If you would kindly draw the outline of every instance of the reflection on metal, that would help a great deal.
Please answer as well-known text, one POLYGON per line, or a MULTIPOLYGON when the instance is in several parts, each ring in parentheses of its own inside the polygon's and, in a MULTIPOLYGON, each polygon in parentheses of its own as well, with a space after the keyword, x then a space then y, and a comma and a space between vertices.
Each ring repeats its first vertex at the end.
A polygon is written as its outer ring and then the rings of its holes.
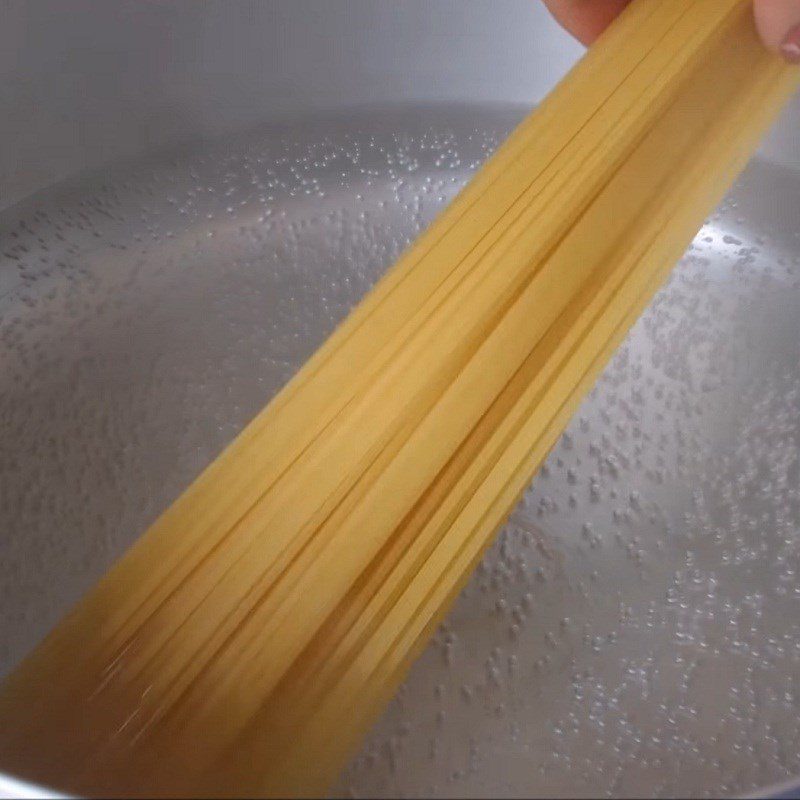
MULTIPOLYGON (((800 364, 800 238, 800 177, 756 161, 712 219, 601 378, 427 651, 341 781, 339 791, 371 795, 688 795, 745 793, 800 773, 800 364)), ((327 118, 298 128, 258 132, 71 182, 0 214, 0 501, 5 523, 0 549, 0 670, 7 671, 291 375, 404 246, 455 192, 521 115, 524 108, 412 108, 327 118)))

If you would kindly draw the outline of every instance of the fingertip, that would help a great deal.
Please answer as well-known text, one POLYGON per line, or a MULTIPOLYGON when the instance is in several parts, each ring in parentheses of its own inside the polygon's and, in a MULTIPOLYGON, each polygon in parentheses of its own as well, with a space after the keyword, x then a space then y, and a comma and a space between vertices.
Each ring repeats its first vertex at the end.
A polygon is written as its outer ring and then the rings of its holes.
POLYGON ((783 55, 787 60, 797 63, 800 59, 800 0, 754 0, 754 11, 756 26, 760 36, 768 48, 783 55))
POLYGON ((569 32, 582 43, 588 47, 608 26, 628 4, 631 0, 544 0, 545 4, 558 22, 569 32))

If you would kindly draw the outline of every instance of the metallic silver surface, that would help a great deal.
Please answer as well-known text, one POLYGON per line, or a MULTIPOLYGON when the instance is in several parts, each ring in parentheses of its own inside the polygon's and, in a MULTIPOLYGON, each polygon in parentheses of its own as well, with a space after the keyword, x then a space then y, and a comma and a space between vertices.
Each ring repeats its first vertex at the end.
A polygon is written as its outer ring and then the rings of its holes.
POLYGON ((531 104, 540 100, 583 50, 554 23, 538 0, 283 0, 0 0, 0 113, 0 209, 75 172, 196 138, 224 134, 280 117, 368 103, 471 101, 531 104))
MULTIPOLYGON (((200 138, 232 133, 263 122, 347 106, 404 102, 447 103, 455 102, 532 104, 540 100, 580 55, 583 49, 556 25, 538 0, 193 0, 0 0, 0 189, 0 209, 77 172, 200 138)), ((800 105, 797 101, 762 149, 764 157, 797 169, 800 162, 800 105)))
MULTIPOLYGON (((800 275, 800 175, 762 159, 753 163, 619 351, 424 655, 342 779, 336 793, 359 795, 654 796, 741 794, 800 773, 800 275)), ((0 672, 11 667, 290 376, 526 111, 523 107, 482 104, 346 112, 282 128, 274 126, 79 177, 0 213, 0 442, 0 672)))

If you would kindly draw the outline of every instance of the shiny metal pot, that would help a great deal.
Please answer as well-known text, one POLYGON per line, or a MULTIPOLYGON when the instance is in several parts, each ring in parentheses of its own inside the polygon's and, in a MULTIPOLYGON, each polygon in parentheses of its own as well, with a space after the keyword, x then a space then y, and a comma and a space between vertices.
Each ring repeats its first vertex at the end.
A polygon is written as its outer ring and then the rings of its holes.
MULTIPOLYGON (((581 53, 533 0, 174 2, 8 0, 0 6, 1 126, 0 134, 0 672, 15 664, 295 371, 419 230, 448 202, 487 155, 581 53)), ((792 791, 800 768, 800 348, 800 102, 795 102, 609 365, 442 627, 344 774, 335 793, 377 796, 717 796, 792 791)), ((23 790, 5 775, 0 790, 12 796, 23 790)))

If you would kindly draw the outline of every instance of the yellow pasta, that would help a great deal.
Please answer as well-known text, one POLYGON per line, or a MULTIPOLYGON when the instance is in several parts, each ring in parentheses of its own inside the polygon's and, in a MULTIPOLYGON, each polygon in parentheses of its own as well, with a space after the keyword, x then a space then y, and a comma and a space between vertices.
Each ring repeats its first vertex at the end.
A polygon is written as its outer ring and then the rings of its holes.
POLYGON ((747 0, 638 0, 510 138, 298 374, 8 679, 0 692, 0 769, 83 795, 172 796, 314 795, 324 791, 401 678, 611 353, 752 152, 760 136, 797 84, 798 74, 760 46, 747 0))

